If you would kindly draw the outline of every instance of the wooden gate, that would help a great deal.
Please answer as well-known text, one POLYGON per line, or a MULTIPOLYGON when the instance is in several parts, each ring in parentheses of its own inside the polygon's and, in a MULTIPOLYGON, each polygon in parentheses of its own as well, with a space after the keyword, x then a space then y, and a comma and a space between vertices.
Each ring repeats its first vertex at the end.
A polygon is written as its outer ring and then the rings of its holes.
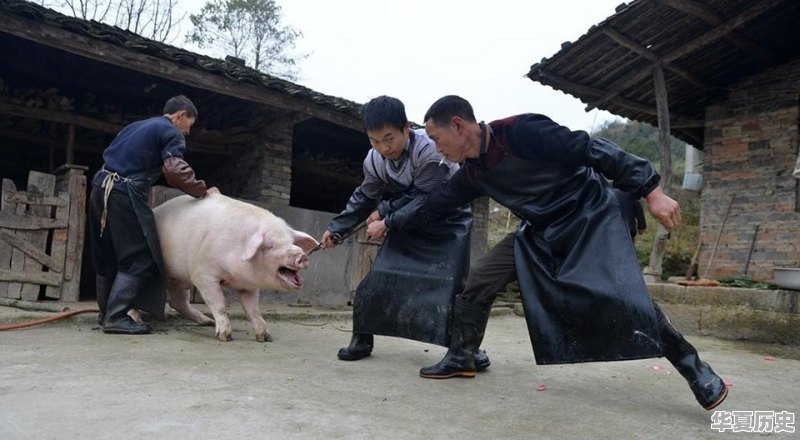
POLYGON ((0 197, 0 297, 33 301, 45 298, 67 301, 78 301, 84 237, 86 192, 85 167, 69 166, 60 168, 58 176, 33 171, 29 173, 27 189, 21 192, 10 179, 3 179, 0 197))

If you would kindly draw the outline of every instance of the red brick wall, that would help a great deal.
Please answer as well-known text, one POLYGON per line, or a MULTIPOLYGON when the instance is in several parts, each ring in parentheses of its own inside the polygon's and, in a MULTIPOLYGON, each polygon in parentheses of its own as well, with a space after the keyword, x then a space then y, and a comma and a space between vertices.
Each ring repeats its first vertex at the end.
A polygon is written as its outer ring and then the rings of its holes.
POLYGON ((704 186, 701 197, 700 235, 703 246, 700 256, 700 275, 706 270, 728 204, 733 195, 733 203, 711 267, 710 277, 742 277, 756 224, 760 225, 749 269, 749 278, 763 281, 772 280, 772 268, 781 266, 800 267, 800 213, 796 212, 798 182, 791 176, 798 151, 798 120, 800 116, 800 58, 765 71, 734 85, 725 97, 706 109, 704 171, 704 186))

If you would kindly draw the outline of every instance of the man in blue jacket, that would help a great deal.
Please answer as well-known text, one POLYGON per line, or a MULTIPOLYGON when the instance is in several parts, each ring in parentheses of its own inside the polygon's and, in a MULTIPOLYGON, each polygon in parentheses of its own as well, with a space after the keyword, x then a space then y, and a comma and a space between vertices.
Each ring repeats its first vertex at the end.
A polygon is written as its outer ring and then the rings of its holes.
POLYGON ((168 184, 198 198, 205 196, 207 190, 204 181, 195 179, 195 173, 183 158, 186 147, 184 136, 188 134, 198 115, 197 109, 189 99, 182 95, 169 99, 166 103, 162 115, 135 122, 123 128, 103 153, 104 166, 94 175, 89 203, 89 242, 96 274, 96 293, 100 312, 98 322, 104 333, 143 334, 152 332, 148 323, 137 323, 126 314, 134 306, 158 317, 163 317, 165 298, 160 288, 146 291, 145 286, 158 277, 163 266, 154 218, 148 202, 151 185, 163 174, 168 184))

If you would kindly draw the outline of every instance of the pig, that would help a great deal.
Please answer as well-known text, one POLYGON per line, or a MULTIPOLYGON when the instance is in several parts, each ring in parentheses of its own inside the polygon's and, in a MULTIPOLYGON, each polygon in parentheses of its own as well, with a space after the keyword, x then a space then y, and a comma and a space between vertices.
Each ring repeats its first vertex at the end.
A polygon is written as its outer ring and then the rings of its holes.
POLYGON ((268 288, 280 291, 298 290, 304 282, 298 271, 309 268, 308 252, 319 243, 307 234, 293 229, 282 219, 262 208, 230 198, 214 190, 199 200, 185 194, 172 199, 155 208, 154 212, 164 264, 164 278, 170 306, 185 317, 203 325, 215 325, 216 338, 223 342, 231 340, 232 330, 222 285, 237 291, 245 314, 253 326, 257 342, 272 341, 259 307, 259 289, 268 288), (213 316, 213 321, 189 303, 192 285, 197 288, 213 316))

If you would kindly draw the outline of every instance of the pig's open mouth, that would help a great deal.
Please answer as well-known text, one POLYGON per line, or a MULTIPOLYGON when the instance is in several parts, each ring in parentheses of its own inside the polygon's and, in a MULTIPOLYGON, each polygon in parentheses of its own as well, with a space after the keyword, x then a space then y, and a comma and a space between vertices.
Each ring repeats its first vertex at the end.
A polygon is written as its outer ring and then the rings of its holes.
POLYGON ((280 267, 278 272, 281 279, 290 286, 294 288, 300 288, 303 283, 303 279, 298 273, 298 271, 285 266, 280 267))

